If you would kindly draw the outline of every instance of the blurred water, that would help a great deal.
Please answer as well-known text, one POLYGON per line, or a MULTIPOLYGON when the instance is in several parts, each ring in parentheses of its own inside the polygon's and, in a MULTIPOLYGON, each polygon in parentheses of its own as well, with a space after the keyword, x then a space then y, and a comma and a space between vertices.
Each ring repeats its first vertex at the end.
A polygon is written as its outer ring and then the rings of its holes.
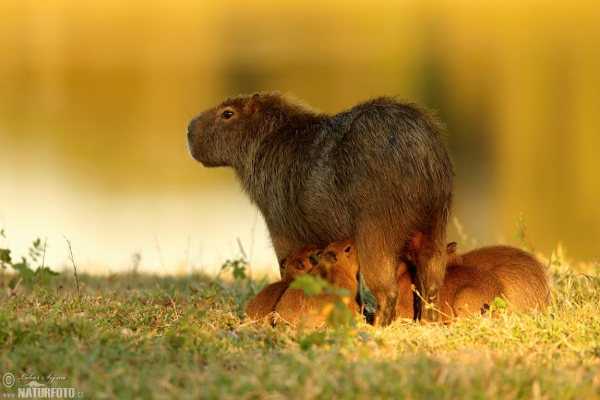
MULTIPOLYGON (((468 236, 463 248, 502 241, 514 245, 515 219, 522 211, 531 243, 546 254, 561 240, 570 255, 585 262, 600 256, 599 159, 600 54, 600 8, 595 1, 555 2, 541 6, 533 1, 482 4, 478 2, 378 2, 377 7, 359 3, 310 1, 296 4, 271 1, 251 6, 241 2, 179 2, 173 5, 136 1, 46 2, 7 0, 0 7, 0 221, 8 236, 3 242, 19 256, 36 237, 48 238, 48 262, 50 266, 66 265, 66 235, 83 270, 101 272, 131 269, 133 254, 141 254, 140 270, 170 272, 217 268, 226 259, 239 256, 237 237, 252 255, 255 267, 277 268, 261 219, 240 192, 230 170, 204 168, 190 159, 185 146, 185 129, 192 116, 232 95, 262 90, 289 91, 327 112, 335 113, 376 95, 399 95, 436 109, 450 131, 449 142, 457 168, 455 214, 468 236)), ((463 240, 452 226, 449 239, 463 240)))

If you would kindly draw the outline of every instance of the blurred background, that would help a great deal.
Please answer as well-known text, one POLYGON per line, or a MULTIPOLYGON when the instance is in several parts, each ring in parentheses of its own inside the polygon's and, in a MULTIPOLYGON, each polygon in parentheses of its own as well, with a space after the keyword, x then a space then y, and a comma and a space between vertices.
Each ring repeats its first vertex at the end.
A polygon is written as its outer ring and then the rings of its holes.
POLYGON ((256 270, 276 271, 276 262, 261 218, 242 193, 230 169, 206 169, 192 160, 187 151, 185 133, 191 117, 233 95, 268 90, 291 92, 327 113, 336 113, 377 95, 397 95, 434 108, 449 130, 449 144, 456 167, 454 216, 462 227, 451 224, 448 239, 458 241, 463 250, 486 244, 522 244, 514 238, 520 214, 526 223, 526 241, 547 256, 561 241, 570 259, 586 262, 600 257, 600 4, 596 1, 380 1, 173 1, 123 0, 57 1, 3 0, 0 6, 0 228, 6 232, 0 246, 11 248, 14 256, 24 255, 36 237, 47 240, 46 264, 59 270, 68 264, 66 238, 71 241, 75 259, 81 271, 99 273, 126 271, 136 267, 142 272, 175 273, 217 270, 223 261, 240 256, 240 242, 256 270))

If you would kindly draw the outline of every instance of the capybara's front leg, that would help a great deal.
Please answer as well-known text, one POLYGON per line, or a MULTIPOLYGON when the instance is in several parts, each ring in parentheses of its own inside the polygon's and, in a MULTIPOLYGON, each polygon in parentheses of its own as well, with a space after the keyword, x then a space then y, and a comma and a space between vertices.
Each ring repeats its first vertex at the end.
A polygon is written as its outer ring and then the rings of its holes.
POLYGON ((376 299, 377 303, 373 325, 378 326, 387 326, 395 319, 398 294, 398 289, 396 281, 397 262, 392 252, 388 252, 378 243, 371 241, 366 241, 364 236, 360 242, 357 239, 357 256, 360 270, 366 284, 376 299))

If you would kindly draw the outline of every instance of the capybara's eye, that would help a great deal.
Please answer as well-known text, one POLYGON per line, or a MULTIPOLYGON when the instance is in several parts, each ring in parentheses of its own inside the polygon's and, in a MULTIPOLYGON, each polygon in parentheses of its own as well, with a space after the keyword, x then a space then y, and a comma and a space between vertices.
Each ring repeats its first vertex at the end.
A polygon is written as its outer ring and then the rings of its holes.
POLYGON ((344 251, 347 253, 349 253, 351 250, 351 246, 347 246, 344 251))
POLYGON ((224 119, 230 119, 234 114, 234 112, 230 110, 226 110, 222 112, 221 117, 224 119))

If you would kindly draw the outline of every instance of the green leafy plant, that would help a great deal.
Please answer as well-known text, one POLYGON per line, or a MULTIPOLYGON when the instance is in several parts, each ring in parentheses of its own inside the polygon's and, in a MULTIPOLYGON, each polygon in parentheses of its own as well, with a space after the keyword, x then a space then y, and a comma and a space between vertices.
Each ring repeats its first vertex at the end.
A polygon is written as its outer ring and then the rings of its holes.
POLYGON ((248 266, 248 261, 243 257, 237 259, 231 260, 226 260, 224 264, 221 266, 221 270, 219 273, 219 275, 224 272, 231 271, 232 275, 235 280, 243 280, 247 279, 246 270, 248 266))
MULTIPOLYGON (((4 272, 9 266, 17 273, 9 282, 9 287, 13 290, 20 280, 26 281, 36 279, 44 283, 48 283, 53 276, 59 275, 58 273, 45 266, 44 263, 46 244, 42 242, 40 238, 34 241, 32 245, 28 250, 28 257, 21 257, 21 261, 17 262, 12 259, 11 250, 6 248, 0 248, 0 266, 4 272), (39 264, 36 269, 36 264, 39 264)), ((0 233, 1 237, 6 237, 3 229, 0 233)))
POLYGON ((508 304, 506 300, 500 297, 495 297, 495 298, 491 305, 490 310, 490 311, 501 314, 506 312, 506 308, 508 304))
POLYGON ((355 301, 350 297, 351 293, 348 289, 337 287, 328 282, 319 275, 305 274, 296 276, 290 287, 304 291, 307 297, 312 297, 320 295, 326 295, 327 297, 322 311, 326 318, 327 325, 331 327, 351 326, 355 328, 356 322, 352 313, 346 305, 344 301, 355 301))
POLYGON ((302 290, 309 297, 317 295, 323 294, 326 290, 331 288, 331 285, 324 279, 319 275, 314 275, 307 274, 295 276, 294 281, 290 285, 291 288, 302 290))

